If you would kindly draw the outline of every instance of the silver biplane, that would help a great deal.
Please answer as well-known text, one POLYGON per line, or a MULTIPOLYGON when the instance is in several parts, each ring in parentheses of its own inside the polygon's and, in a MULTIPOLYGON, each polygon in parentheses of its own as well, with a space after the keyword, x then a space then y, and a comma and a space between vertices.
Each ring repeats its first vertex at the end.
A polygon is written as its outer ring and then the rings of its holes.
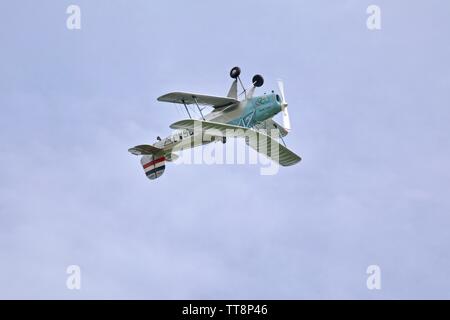
POLYGON ((169 127, 176 130, 173 134, 163 139, 158 137, 156 142, 151 145, 139 145, 127 150, 133 154, 141 157, 141 163, 148 178, 153 180, 161 176, 165 169, 165 161, 173 161, 178 158, 177 151, 202 145, 215 141, 226 143, 227 137, 236 138, 245 138, 247 145, 283 166, 290 166, 299 162, 301 158, 286 147, 283 139, 289 132, 291 128, 288 110, 288 105, 285 99, 283 81, 278 81, 279 94, 271 93, 253 97, 255 89, 263 85, 265 79, 260 75, 255 75, 252 79, 252 87, 247 90, 244 86, 240 78, 241 71, 239 67, 235 67, 230 70, 230 75, 234 80, 226 97, 183 92, 172 92, 159 97, 158 101, 173 103, 183 105, 189 118, 172 123, 169 127), (283 121, 283 127, 271 118, 282 111, 283 121), (195 120, 192 116, 195 106, 198 111, 200 118, 195 120), (206 107, 212 107, 212 111, 206 114, 204 112, 206 107), (238 95, 238 83, 242 88, 242 93, 238 95))

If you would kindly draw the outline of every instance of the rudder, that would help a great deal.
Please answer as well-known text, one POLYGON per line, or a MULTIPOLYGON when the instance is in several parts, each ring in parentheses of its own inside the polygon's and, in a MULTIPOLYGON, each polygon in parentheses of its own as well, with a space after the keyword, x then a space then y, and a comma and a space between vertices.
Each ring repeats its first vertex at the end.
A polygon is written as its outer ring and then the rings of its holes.
POLYGON ((164 173, 165 169, 165 165, 166 159, 164 156, 156 158, 152 155, 144 155, 141 159, 141 163, 144 169, 144 171, 147 177, 151 180, 158 178, 164 173))

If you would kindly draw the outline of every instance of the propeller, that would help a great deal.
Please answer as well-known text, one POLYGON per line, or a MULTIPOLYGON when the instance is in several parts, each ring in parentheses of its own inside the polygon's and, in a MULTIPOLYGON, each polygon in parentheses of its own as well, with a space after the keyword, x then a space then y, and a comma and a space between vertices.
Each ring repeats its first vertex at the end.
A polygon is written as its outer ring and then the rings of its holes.
POLYGON ((281 108, 283 116, 283 125, 286 130, 289 131, 291 130, 291 126, 290 121, 288 110, 288 103, 286 102, 284 90, 284 84, 282 80, 278 79, 277 81, 280 94, 281 98, 281 108))

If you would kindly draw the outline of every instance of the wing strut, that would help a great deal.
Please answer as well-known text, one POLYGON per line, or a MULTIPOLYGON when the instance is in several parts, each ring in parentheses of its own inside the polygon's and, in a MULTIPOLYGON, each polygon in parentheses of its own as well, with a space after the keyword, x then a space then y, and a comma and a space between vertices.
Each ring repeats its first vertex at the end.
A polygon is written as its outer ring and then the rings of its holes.
POLYGON ((193 97, 193 98, 198 109, 201 115, 203 120, 205 120, 205 119, 202 112, 201 108, 199 106, 197 98, 194 96, 193 97))
POLYGON ((281 140, 282 141, 284 146, 287 147, 283 137, 280 132, 281 131, 277 131, 279 132, 279 136, 281 140))
POLYGON ((192 118, 186 104, 184 99, 182 99, 183 104, 186 110, 188 115, 189 115, 190 119, 192 119, 192 118))

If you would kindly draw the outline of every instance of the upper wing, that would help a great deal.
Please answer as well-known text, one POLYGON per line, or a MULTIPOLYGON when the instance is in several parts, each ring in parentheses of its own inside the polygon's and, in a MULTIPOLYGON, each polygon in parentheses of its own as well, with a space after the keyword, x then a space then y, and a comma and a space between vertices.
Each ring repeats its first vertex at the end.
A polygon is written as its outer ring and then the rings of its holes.
POLYGON ((186 119, 173 123, 169 128, 176 129, 183 129, 200 130, 209 135, 216 136, 241 137, 245 138, 248 145, 257 151, 264 154, 273 160, 284 166, 289 166, 298 163, 302 158, 270 137, 262 133, 249 128, 227 124, 208 121, 195 120, 191 119, 186 119))
POLYGON ((183 104, 181 103, 189 104, 193 104, 197 103, 200 105, 206 105, 211 106, 215 108, 219 108, 232 105, 240 102, 236 99, 228 97, 222 97, 206 95, 197 94, 193 93, 179 92, 173 92, 164 95, 158 98, 158 101, 174 103, 183 104))

